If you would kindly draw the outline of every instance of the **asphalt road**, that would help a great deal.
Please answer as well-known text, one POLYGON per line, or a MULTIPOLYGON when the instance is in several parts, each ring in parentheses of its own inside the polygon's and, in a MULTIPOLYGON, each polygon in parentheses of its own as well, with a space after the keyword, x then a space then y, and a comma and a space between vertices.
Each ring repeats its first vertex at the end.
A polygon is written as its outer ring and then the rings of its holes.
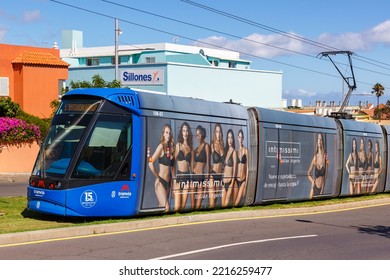
MULTIPOLYGON (((143 260, 152 259, 183 260, 257 260, 325 260, 386 260, 390 259, 390 220, 387 214, 390 210, 390 198, 379 200, 304 209, 270 210, 265 211, 261 210, 198 215, 140 221, 136 220, 124 223, 87 227, 0 235, 0 260, 47 260, 56 259, 79 260, 115 260, 126 259, 143 260)), ((29 176, 26 174, 21 176, 0 176, 0 196, 25 196, 29 176)))
POLYGON ((95 228, 90 234, 79 233, 78 235, 68 233, 61 237, 55 238, 46 232, 40 240, 4 245, 0 245, 0 259, 15 260, 144 260, 153 259, 176 260, 386 260, 390 259, 390 221, 387 214, 390 210, 390 199, 383 199, 364 205, 352 203, 348 205, 295 210, 245 211, 245 214, 232 212, 215 215, 201 215, 187 216, 186 221, 175 218, 148 220, 142 227, 141 222, 136 221, 108 226, 104 229, 95 228))
POLYGON ((28 195, 27 194, 27 187, 29 178, 29 174, 3 174, 1 175, 0 176, 0 197, 24 196, 28 195))

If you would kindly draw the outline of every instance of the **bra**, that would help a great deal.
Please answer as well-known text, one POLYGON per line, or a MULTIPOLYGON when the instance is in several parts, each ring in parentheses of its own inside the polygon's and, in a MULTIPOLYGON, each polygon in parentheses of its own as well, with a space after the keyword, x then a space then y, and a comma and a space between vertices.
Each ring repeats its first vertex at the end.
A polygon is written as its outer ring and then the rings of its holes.
POLYGON ((177 161, 182 161, 184 160, 188 162, 191 162, 191 159, 192 157, 190 152, 185 155, 184 156, 184 152, 181 150, 180 150, 177 157, 177 161))
POLYGON ((168 157, 166 153, 164 153, 164 154, 161 158, 160 156, 158 160, 159 164, 161 164, 167 166, 173 166, 174 161, 168 157))
MULTIPOLYGON (((218 152, 214 150, 214 152, 212 154, 213 163, 216 164, 222 163, 223 161, 223 155, 219 154, 218 152)), ((212 147, 214 148, 214 143, 212 147)))
POLYGON ((367 162, 364 160, 365 161, 361 161, 359 158, 358 161, 358 167, 361 168, 366 168, 367 162))
POLYGON ((205 162, 207 161, 206 156, 205 145, 204 145, 202 150, 200 152, 198 156, 195 152, 194 159, 194 161, 197 162, 207 163, 205 162))
POLYGON ((378 162, 374 162, 374 168, 379 168, 380 167, 380 163, 378 162))
POLYGON ((319 168, 315 167, 315 176, 316 178, 325 176, 326 168, 324 165, 321 169, 317 169, 319 168))
POLYGON ((218 153, 214 151, 212 155, 213 159, 213 163, 216 164, 222 163, 222 156, 218 153))
POLYGON ((233 167, 234 162, 233 161, 233 153, 232 151, 231 155, 230 155, 228 160, 226 161, 225 162, 226 165, 230 167, 233 167))
POLYGON ((238 157, 238 163, 245 164, 247 163, 247 158, 245 153, 241 158, 240 160, 238 157))

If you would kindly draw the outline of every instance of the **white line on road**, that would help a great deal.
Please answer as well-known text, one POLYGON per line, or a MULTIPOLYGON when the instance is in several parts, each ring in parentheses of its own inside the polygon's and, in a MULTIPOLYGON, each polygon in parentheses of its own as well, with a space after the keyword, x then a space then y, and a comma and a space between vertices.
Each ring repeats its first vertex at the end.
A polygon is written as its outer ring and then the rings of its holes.
POLYGON ((294 239, 305 238, 316 237, 319 235, 303 235, 299 236, 282 237, 278 238, 266 239, 250 241, 235 243, 223 245, 196 250, 175 254, 159 257, 151 259, 152 260, 160 260, 173 258, 188 255, 215 250, 231 247, 257 243, 261 243, 275 241, 294 239))

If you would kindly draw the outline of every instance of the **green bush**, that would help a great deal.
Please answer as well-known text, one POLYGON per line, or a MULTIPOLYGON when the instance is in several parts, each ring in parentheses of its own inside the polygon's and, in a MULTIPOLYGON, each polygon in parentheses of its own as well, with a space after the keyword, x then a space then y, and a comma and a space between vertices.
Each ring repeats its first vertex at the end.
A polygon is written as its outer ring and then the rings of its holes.
POLYGON ((43 141, 46 136, 50 125, 51 119, 52 118, 42 119, 41 118, 25 113, 27 112, 21 111, 20 112, 16 117, 17 118, 23 120, 28 123, 31 124, 38 126, 41 134, 41 140, 43 141))
POLYGON ((7 117, 14 118, 19 114, 21 110, 20 105, 12 101, 10 97, 0 97, 0 117, 7 117))

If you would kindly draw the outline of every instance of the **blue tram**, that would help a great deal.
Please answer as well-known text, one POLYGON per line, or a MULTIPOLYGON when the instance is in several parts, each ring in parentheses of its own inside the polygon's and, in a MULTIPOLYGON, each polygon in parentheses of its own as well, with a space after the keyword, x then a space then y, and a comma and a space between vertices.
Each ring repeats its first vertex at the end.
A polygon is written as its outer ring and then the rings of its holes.
POLYGON ((297 201, 389 191, 385 184, 387 177, 389 127, 374 124, 295 114, 268 109, 242 106, 238 104, 211 102, 199 99, 164 95, 128 89, 101 89, 89 88, 72 90, 65 95, 53 119, 47 136, 41 147, 29 181, 28 192, 28 210, 44 213, 65 216, 96 217, 113 217, 132 216, 168 212, 243 206, 285 201, 297 201))

